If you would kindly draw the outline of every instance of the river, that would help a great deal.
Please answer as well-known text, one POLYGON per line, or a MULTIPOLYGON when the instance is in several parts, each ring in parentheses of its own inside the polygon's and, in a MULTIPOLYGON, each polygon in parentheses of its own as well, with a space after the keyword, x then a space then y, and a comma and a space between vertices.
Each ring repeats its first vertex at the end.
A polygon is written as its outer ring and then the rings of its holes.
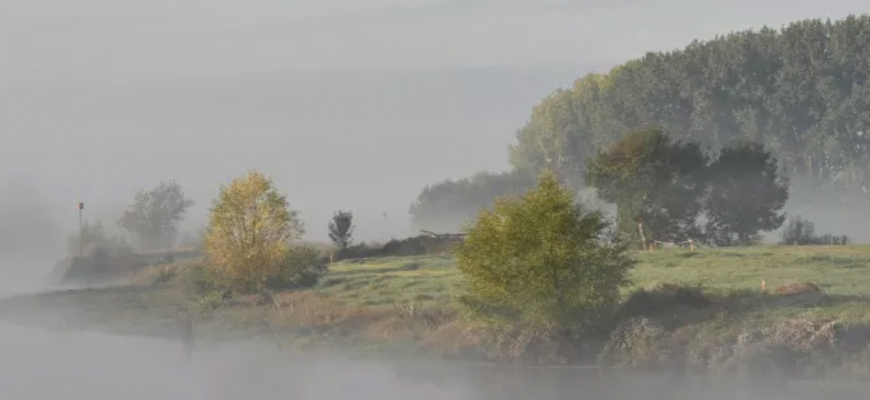
MULTIPOLYGON (((733 378, 688 377, 684 374, 662 373, 626 373, 606 372, 596 369, 524 369, 442 361, 353 359, 332 354, 293 353, 260 343, 199 344, 191 365, 180 343, 168 340, 108 335, 81 331, 47 331, 0 322, 0 398, 38 400, 145 400, 239 399, 394 400, 406 399, 425 400, 508 400, 512 399, 653 400, 702 399, 708 400, 787 399, 814 400, 823 396, 827 400, 867 398, 866 394, 853 391, 844 394, 752 376, 733 378)), ((27 285, 10 285, 6 279, 3 294, 21 292, 27 285)))

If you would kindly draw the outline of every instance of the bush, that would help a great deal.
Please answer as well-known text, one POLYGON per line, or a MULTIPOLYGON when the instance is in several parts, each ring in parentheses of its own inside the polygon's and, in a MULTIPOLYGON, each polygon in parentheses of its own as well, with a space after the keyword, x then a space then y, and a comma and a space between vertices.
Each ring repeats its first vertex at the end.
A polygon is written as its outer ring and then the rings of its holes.
POLYGON ((287 251, 284 260, 280 265, 275 274, 270 277, 266 282, 266 286, 272 289, 279 290, 314 286, 325 275, 328 269, 327 263, 320 251, 313 247, 306 245, 290 247, 287 251))
POLYGON ((460 303, 472 321, 500 329, 522 328, 559 343, 568 338, 576 338, 612 315, 619 298, 619 288, 627 283, 627 274, 636 262, 628 257, 626 246, 608 244, 602 236, 609 225, 599 211, 589 212, 576 203, 571 191, 561 186, 553 173, 544 173, 535 188, 523 196, 500 199, 491 211, 482 211, 474 222, 466 228, 466 240, 456 250, 456 261, 464 279, 460 303))
POLYGON ((339 250, 337 254, 337 260, 359 258, 390 257, 436 254, 446 252, 452 252, 458 243, 455 240, 435 238, 430 236, 416 236, 399 240, 394 239, 379 247, 362 243, 350 246, 343 250, 339 250))
POLYGON ((848 245, 851 241, 848 236, 827 234, 819 236, 815 236, 815 227, 814 223, 799 216, 796 216, 788 221, 782 233, 782 239, 780 244, 787 245, 848 245))

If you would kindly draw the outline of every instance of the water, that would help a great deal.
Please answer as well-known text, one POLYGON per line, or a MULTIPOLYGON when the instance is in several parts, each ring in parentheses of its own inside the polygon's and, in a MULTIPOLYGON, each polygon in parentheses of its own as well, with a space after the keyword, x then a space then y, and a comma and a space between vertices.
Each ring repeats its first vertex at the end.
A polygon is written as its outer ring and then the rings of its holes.
MULTIPOLYGON (((445 362, 355 360, 337 356, 290 353, 265 344, 241 344, 205 345, 197 350, 194 366, 188 363, 181 344, 173 341, 76 332, 52 332, 0 323, 0 398, 85 400, 138 399, 184 400, 195 399, 301 399, 334 400, 369 399, 385 400, 416 399, 499 400, 504 399, 669 400, 673 399, 740 400, 818 399, 822 391, 772 382, 760 385, 720 378, 688 378, 684 375, 663 373, 629 374, 606 373, 596 369, 523 369, 445 362)), ((849 396, 826 393, 826 400, 860 398, 853 392, 849 396)))
MULTIPOLYGON (((596 369, 522 369, 443 361, 358 360, 334 355, 293 353, 262 343, 198 344, 192 366, 181 343, 176 341, 116 336, 76 331, 53 332, 0 322, 0 398, 38 400, 91 400, 142 399, 179 400, 206 399, 212 400, 235 399, 398 400, 402 399, 509 400, 513 399, 652 400, 702 399, 709 400, 787 399, 814 400, 823 396, 827 400, 866 398, 867 392, 836 393, 812 387, 797 386, 759 377, 725 378, 688 377, 684 374, 662 373, 635 374, 607 372, 596 369)), ((4 295, 25 290, 26 285, 2 285, 4 295)))

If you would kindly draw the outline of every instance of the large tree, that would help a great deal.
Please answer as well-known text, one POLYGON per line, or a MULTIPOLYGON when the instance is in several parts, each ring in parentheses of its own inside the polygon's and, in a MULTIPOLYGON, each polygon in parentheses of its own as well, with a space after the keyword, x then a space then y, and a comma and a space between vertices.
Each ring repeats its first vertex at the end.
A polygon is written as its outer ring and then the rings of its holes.
POLYGON ((290 208, 285 196, 280 194, 274 187, 273 182, 261 173, 252 171, 245 176, 234 180, 228 185, 221 187, 220 194, 211 211, 205 241, 205 246, 209 261, 208 266, 231 283, 236 289, 247 292, 255 292, 264 288, 268 280, 281 274, 283 264, 287 262, 291 241, 300 238, 304 231, 297 212, 290 208))
POLYGON ((123 214, 117 223, 133 236, 141 249, 148 250, 170 247, 174 244, 178 231, 179 225, 188 210, 194 205, 193 201, 185 196, 181 185, 173 181, 161 183, 150 190, 141 189, 135 194, 134 201, 123 214))
POLYGON ((722 150, 715 162, 710 165, 707 172, 709 191, 705 198, 707 237, 717 245, 751 245, 761 242, 759 232, 777 230, 786 218, 782 211, 789 194, 787 180, 779 176, 776 159, 759 143, 742 142, 732 147, 727 147, 722 150))
POLYGON ((821 197, 820 202, 867 203, 870 198, 870 115, 870 62, 870 14, 835 21, 813 20, 798 21, 779 29, 766 28, 723 35, 708 41, 696 41, 681 50, 648 54, 614 68, 607 74, 592 74, 578 80, 570 91, 558 90, 533 109, 529 123, 519 131, 510 159, 517 168, 536 171, 542 168, 585 168, 584 159, 618 141, 627 133, 650 126, 658 126, 681 140, 690 140, 716 152, 738 139, 749 139, 764 145, 780 163, 793 182, 806 182, 806 197, 821 197), (824 184, 826 190, 814 190, 824 184))
POLYGON ((699 237, 695 221, 702 210, 702 203, 705 187, 703 172, 708 162, 698 145, 673 140, 659 129, 648 129, 631 134, 594 158, 589 160, 586 175, 586 183, 598 189, 599 198, 617 204, 617 227, 621 237, 641 247, 646 247, 654 241, 681 241, 699 237))

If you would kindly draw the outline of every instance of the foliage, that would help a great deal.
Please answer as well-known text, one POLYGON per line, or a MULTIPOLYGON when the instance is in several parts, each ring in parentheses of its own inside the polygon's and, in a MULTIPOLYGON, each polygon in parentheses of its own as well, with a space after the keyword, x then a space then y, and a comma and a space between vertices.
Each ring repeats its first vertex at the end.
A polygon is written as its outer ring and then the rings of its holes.
POLYGON ((283 289, 302 288, 314 286, 328 271, 328 267, 323 255, 320 251, 311 246, 305 245, 291 246, 285 254, 284 258, 273 275, 268 278, 267 282, 267 286, 272 289, 282 290, 283 289))
POLYGON ((804 245, 813 244, 815 237, 815 227, 814 223, 799 216, 789 219, 783 230, 781 243, 787 245, 804 245))
POLYGON ((68 235, 67 240, 68 251, 70 255, 79 255, 83 256, 92 254, 99 249, 102 251, 110 251, 118 253, 130 253, 133 251, 122 236, 109 237, 106 233, 104 227, 100 222, 91 223, 83 220, 80 232, 68 235))
POLYGON ((739 139, 749 139, 764 145, 780 163, 790 179, 811 178, 816 188, 825 185, 826 190, 814 190, 814 195, 868 201, 870 186, 870 114, 864 112, 870 105, 870 34, 870 14, 835 21, 807 20, 792 23, 779 30, 766 28, 723 35, 708 41, 694 41, 682 50, 652 53, 614 68, 607 74, 591 74, 579 79, 569 91, 557 91, 532 110, 530 121, 519 133, 509 159, 516 168, 534 172, 545 168, 585 172, 587 158, 621 139, 627 133, 655 125, 683 140, 692 140, 715 152, 739 139))
POLYGON ((785 215, 781 212, 789 196, 787 180, 778 176, 776 159, 760 144, 743 142, 734 146, 723 149, 716 160, 708 169, 707 178, 709 189, 704 201, 707 220, 706 233, 709 240, 715 244, 722 246, 758 244, 761 240, 758 231, 770 231, 778 229, 785 220, 785 215))
POLYGON ((393 239, 381 246, 369 245, 364 242, 356 245, 351 246, 338 253, 338 259, 385 257, 420 255, 448 253, 452 251, 456 246, 456 241, 448 239, 444 239, 421 235, 421 236, 410 237, 403 239, 393 239))
POLYGON ((667 241, 683 241, 696 236, 696 220, 701 211, 704 192, 703 172, 706 166, 706 158, 696 144, 673 141, 659 129, 649 129, 633 133, 589 161, 586 176, 587 183, 598 189, 598 195, 603 199, 617 204, 617 227, 620 235, 627 240, 645 247, 654 240, 667 241))
POLYGON ((815 233, 815 223, 798 216, 789 219, 782 232, 780 244, 789 245, 846 245, 850 243, 850 239, 844 235, 839 235, 825 234, 818 237, 815 233))
POLYGON ((593 155, 588 152, 593 148, 589 143, 577 141, 584 138, 578 132, 578 118, 570 91, 560 89, 546 98, 538 105, 533 108, 531 117, 528 123, 517 132, 517 144, 510 146, 510 162, 520 170, 538 171, 545 168, 555 171, 560 177, 567 178, 571 181, 581 177, 581 171, 580 167, 586 159, 593 155))
POLYGON ((481 211, 475 221, 466 227, 467 237, 456 249, 456 264, 464 278, 463 293, 459 299, 473 318, 493 326, 524 326, 534 330, 551 330, 562 333, 575 331, 607 315, 617 303, 620 287, 626 283, 626 276, 635 262, 627 256, 624 246, 604 244, 599 238, 608 225, 601 213, 588 211, 576 203, 571 191, 561 186, 555 174, 547 172, 541 176, 536 187, 523 196, 502 198, 496 201, 492 211, 481 211))
POLYGON ((353 224, 353 214, 349 211, 336 211, 328 226, 329 236, 333 243, 341 250, 345 250, 353 242, 352 235, 355 227, 353 224))
POLYGON ((228 185, 221 187, 219 198, 215 202, 210 214, 205 243, 205 247, 210 261, 209 265, 230 281, 238 289, 249 292, 257 292, 263 288, 268 278, 274 274, 285 260, 290 241, 302 237, 303 227, 296 211, 291 210, 285 197, 277 192, 273 185, 272 181, 259 172, 251 171, 244 177, 235 179, 228 185))
POLYGON ((160 183, 157 187, 147 191, 141 189, 135 194, 134 201, 123 214, 117 223, 133 235, 141 249, 148 250, 171 247, 174 243, 178 232, 178 227, 188 209, 194 205, 193 201, 185 197, 181 186, 173 181, 160 183))
POLYGON ((416 229, 425 229, 435 231, 454 232, 460 229, 463 222, 472 218, 481 210, 490 207, 494 200, 501 196, 521 193, 534 186, 535 180, 533 175, 515 170, 508 172, 498 173, 480 172, 468 178, 456 180, 447 180, 425 187, 410 208, 412 224, 416 229))

